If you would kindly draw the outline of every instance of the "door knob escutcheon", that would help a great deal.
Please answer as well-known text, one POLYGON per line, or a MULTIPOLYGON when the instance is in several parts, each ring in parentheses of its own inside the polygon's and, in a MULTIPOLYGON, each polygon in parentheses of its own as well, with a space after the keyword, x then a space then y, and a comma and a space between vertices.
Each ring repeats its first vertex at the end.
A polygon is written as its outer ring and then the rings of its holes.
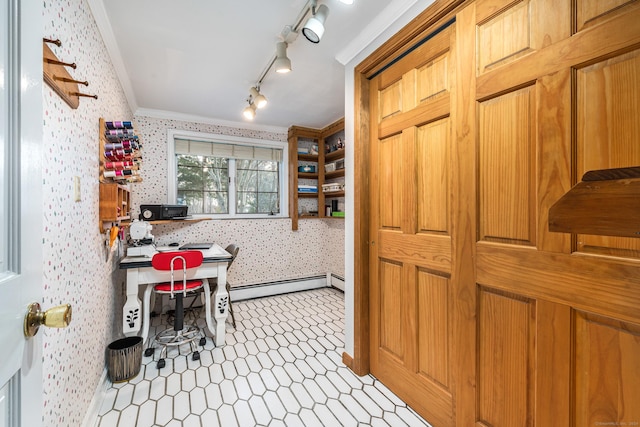
POLYGON ((65 304, 53 307, 43 312, 41 310, 40 303, 33 303, 29 305, 27 313, 24 319, 24 335, 27 337, 32 337, 36 335, 41 325, 56 328, 65 328, 70 324, 72 315, 72 309, 70 304, 65 304))

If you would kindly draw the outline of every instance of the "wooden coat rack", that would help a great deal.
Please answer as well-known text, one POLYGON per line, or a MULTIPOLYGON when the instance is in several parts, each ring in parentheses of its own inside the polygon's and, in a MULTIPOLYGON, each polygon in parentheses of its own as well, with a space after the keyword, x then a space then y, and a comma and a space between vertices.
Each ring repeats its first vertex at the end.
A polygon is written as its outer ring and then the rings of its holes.
POLYGON ((89 85, 88 81, 82 81, 76 80, 67 72, 67 67, 76 69, 76 64, 60 61, 49 47, 48 42, 57 46, 61 46, 61 41, 51 39, 43 38, 43 77, 45 82, 73 109, 77 109, 79 105, 79 97, 90 97, 98 100, 98 95, 92 95, 80 92, 78 84, 81 84, 85 86, 89 85))

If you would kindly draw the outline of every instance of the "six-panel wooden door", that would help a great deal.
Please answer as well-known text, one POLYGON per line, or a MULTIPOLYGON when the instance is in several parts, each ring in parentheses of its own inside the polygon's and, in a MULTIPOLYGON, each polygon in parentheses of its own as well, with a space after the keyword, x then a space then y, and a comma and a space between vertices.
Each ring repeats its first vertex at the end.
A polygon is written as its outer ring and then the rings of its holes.
POLYGON ((449 352, 451 319, 450 310, 451 229, 450 210, 451 141, 452 131, 450 120, 451 86, 453 56, 450 48, 455 38, 455 23, 450 25, 371 81, 372 112, 378 122, 372 128, 371 164, 372 176, 372 201, 373 213, 370 231, 372 238, 370 277, 375 278, 371 290, 371 311, 373 315, 371 349, 372 373, 391 386, 401 397, 423 413, 437 426, 451 425, 453 418, 453 408, 449 352))

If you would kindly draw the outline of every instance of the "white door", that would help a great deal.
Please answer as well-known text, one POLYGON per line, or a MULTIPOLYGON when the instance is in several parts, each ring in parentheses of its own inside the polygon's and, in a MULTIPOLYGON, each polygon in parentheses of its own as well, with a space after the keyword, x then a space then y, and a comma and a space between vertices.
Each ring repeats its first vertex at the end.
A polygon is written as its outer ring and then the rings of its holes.
POLYGON ((23 321, 28 305, 32 302, 42 302, 42 182, 41 178, 42 124, 42 3, 29 0, 0 0, 0 426, 42 426, 42 332, 30 339, 24 338, 23 321))

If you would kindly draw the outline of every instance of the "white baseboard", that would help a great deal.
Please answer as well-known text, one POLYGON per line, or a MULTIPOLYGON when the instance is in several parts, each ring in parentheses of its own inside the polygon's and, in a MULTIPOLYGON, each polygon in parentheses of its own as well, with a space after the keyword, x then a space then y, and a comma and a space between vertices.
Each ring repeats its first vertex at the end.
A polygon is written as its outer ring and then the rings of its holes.
POLYGON ((97 425, 98 418, 100 409, 106 392, 111 383, 108 378, 107 368, 105 367, 99 381, 82 423, 82 427, 93 427, 97 425))
POLYGON ((232 286, 230 294, 232 301, 238 301, 277 295, 294 292, 321 288, 329 286, 327 280, 327 276, 314 276, 312 277, 279 281, 268 283, 263 283, 250 285, 232 286))

